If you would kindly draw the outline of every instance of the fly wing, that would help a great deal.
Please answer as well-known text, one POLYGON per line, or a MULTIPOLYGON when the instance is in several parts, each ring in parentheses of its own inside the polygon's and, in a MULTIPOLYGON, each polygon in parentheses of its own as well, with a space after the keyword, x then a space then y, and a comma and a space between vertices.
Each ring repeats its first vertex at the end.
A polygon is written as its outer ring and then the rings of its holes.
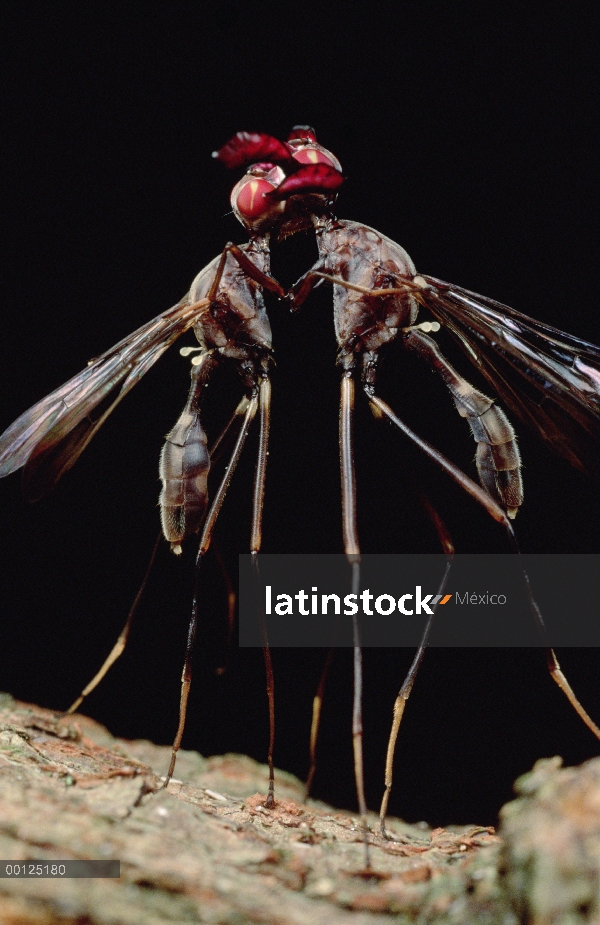
POLYGON ((491 299, 428 276, 423 277, 433 288, 422 291, 422 300, 435 317, 446 327, 502 399, 522 421, 535 430, 574 466, 597 478, 600 472, 600 348, 590 343, 535 320, 491 299))
POLYGON ((0 437, 0 478, 29 463, 30 497, 39 497, 50 489, 64 471, 71 467, 110 413, 128 392, 179 336, 193 325, 210 304, 208 298, 192 303, 186 298, 137 330, 106 352, 89 363, 88 367, 23 414, 0 437))

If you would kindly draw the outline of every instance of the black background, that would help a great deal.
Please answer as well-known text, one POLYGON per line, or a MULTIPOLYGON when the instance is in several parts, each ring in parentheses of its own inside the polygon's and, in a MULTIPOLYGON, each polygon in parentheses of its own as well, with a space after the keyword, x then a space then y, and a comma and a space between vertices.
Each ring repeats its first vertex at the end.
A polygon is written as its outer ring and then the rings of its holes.
MULTIPOLYGON (((597 284, 597 64, 592 5, 393 3, 230 2, 127 5, 89 0, 85 4, 20 2, 3 6, 3 239, 0 425, 5 425, 115 342, 179 299, 196 273, 230 240, 245 240, 227 205, 233 178, 209 154, 239 129, 285 134, 295 122, 315 125, 320 141, 338 155, 348 179, 340 197, 339 214, 374 226, 407 248, 419 270, 464 285, 591 341, 600 341, 597 284)), ((112 645, 143 575, 158 526, 157 454, 188 393, 188 365, 174 349, 154 368, 120 408, 52 497, 32 507, 21 500, 17 476, 1 484, 2 686, 18 697, 60 709, 70 704, 112 645)), ((538 650, 431 650, 427 655, 401 730, 392 811, 414 821, 493 823, 514 779, 540 757, 559 753, 576 763, 600 750, 548 676, 538 650)), ((336 368, 329 292, 323 286, 295 318, 270 301, 277 361, 264 536, 265 552, 340 552, 336 368)), ((507 551, 503 533, 396 433, 372 420, 362 405, 357 416, 359 523, 364 552, 438 551, 437 540, 413 493, 417 482, 436 502, 461 552, 507 551)), ((163 549, 128 651, 87 704, 88 712, 118 734, 170 743, 176 726, 180 669, 190 603, 193 550, 179 563, 163 549)), ((184 746, 204 752, 245 751, 262 760, 267 752, 267 713, 260 651, 233 652, 230 670, 220 679, 214 669, 226 658, 223 584, 210 554, 206 565, 201 628, 184 746)), ((527 552, 596 552, 600 547, 599 490, 519 427, 527 496, 516 527, 527 552)), ((416 428, 472 474, 473 441, 441 385, 417 363, 391 349, 381 374, 380 393, 416 428)), ((304 777, 311 703, 324 652, 274 652, 277 692, 276 763, 304 777)), ((314 795, 354 807, 350 728, 351 668, 347 650, 336 658, 328 687, 314 795)), ((413 653, 371 650, 365 654, 365 736, 367 797, 372 808, 378 805, 392 701, 413 653)), ((219 548, 234 575, 237 552, 247 550, 253 453, 249 446, 216 530, 219 548)), ((563 650, 561 660, 584 704, 599 718, 597 651, 563 650)), ((207 398, 206 425, 213 435, 241 395, 234 372, 215 375, 207 398)), ((313 262, 314 241, 291 240, 273 253, 273 274, 288 285, 313 262)), ((458 360, 463 372, 480 384, 466 361, 458 360)))

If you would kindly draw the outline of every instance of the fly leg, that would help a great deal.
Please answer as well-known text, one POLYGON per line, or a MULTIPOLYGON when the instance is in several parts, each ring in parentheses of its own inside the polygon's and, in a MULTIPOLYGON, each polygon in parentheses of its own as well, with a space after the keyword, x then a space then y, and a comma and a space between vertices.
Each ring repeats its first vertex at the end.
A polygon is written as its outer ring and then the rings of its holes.
POLYGON ((549 646, 545 646, 546 663, 551 676, 577 713, 593 734, 600 740, 600 728, 593 721, 579 701, 562 671, 553 648, 549 646))
MULTIPOLYGON (((346 452, 346 461, 342 452, 342 448, 347 440, 347 434, 342 438, 342 418, 340 415, 340 457, 342 468, 342 508, 344 528, 344 546, 347 556, 349 547, 358 549, 358 540, 356 526, 355 497, 356 493, 352 457, 352 443, 351 423, 345 426, 350 427, 349 446, 346 452), (353 470, 349 480, 343 473, 348 471, 348 466, 353 470)), ((335 649, 335 645, 330 645, 313 700, 312 719, 310 729, 309 756, 309 765, 304 794, 304 801, 308 798, 317 767, 317 741, 321 719, 321 711, 327 678, 335 649)), ((315 271, 311 272, 301 279, 318 278, 324 275, 315 271)), ((353 404, 354 381, 350 380, 353 404)), ((362 744, 360 765, 362 769, 362 744)), ((356 775, 358 789, 359 775, 356 775)), ((294 308, 299 307, 296 302, 294 308)), ((304 301, 305 296, 300 301, 304 301)))
MULTIPOLYGON (((511 522, 503 508, 485 491, 442 454, 410 429, 375 392, 375 377, 377 358, 375 354, 365 355, 365 366, 363 374, 364 388, 377 417, 385 416, 442 468, 498 522, 503 525, 516 552, 520 553, 511 522)), ((551 675, 580 717, 597 738, 600 739, 600 728, 594 723, 578 700, 562 671, 552 647, 546 646, 546 660, 551 675)), ((521 566, 522 575, 532 614, 542 634, 546 635, 545 626, 541 613, 533 596, 526 570, 521 566)))
POLYGON ((514 518, 523 500, 523 487, 520 472, 521 462, 514 431, 505 414, 492 400, 474 388, 470 383, 457 373, 441 352, 433 339, 415 328, 409 328, 405 333, 403 344, 424 359, 433 370, 439 374, 450 392, 459 414, 466 419, 477 444, 476 463, 480 481, 483 487, 506 511, 510 519, 514 518))
POLYGON ((305 785, 304 802, 308 799, 316 771, 316 749, 321 717, 321 713, 325 687, 335 649, 333 644, 329 649, 323 666, 315 695, 313 699, 312 715, 309 746, 309 768, 305 785))
POLYGON ((513 535, 507 513, 493 497, 439 451, 409 428, 375 392, 376 371, 378 359, 377 352, 368 352, 363 355, 363 370, 362 375, 363 387, 369 400, 372 411, 377 418, 385 417, 389 420, 439 466, 466 492, 485 509, 492 518, 502 525, 513 535))
POLYGON ((320 285, 324 276, 328 278, 321 270, 323 264, 320 259, 314 266, 314 267, 297 280, 297 281, 287 294, 287 301, 289 302, 291 310, 295 311, 299 309, 313 289, 320 285))
POLYGON ((267 375, 264 371, 260 386, 259 406, 260 410, 260 424, 259 447, 254 480, 252 521, 250 549, 259 605, 259 616, 266 676, 266 689, 269 713, 269 746, 268 755, 269 777, 269 788, 265 805, 268 809, 274 806, 274 765, 273 761, 275 726, 274 679, 270 649, 266 629, 266 622, 263 606, 264 597, 260 592, 260 578, 258 556, 262 541, 262 521, 270 424, 271 386, 267 375))
MULTIPOLYGON (((352 441, 352 412, 354 397, 354 384, 350 370, 346 370, 342 382, 342 394, 340 418, 340 451, 342 478, 342 493, 344 548, 353 568, 353 582, 358 574, 360 553, 356 525, 356 495, 352 441)), ((340 277, 323 271, 324 265, 322 261, 318 261, 313 268, 301 277, 289 291, 288 297, 292 310, 298 310, 313 289, 324 281, 371 296, 405 295, 409 293, 419 293, 423 286, 411 279, 402 280, 402 285, 398 287, 374 290, 350 283, 340 277)), ((353 733, 355 773, 359 804, 364 827, 366 845, 366 803, 364 798, 361 703, 362 697, 362 662, 360 646, 358 621, 354 616, 353 629, 356 645, 354 651, 354 688, 353 733)), ((330 648, 314 699, 310 741, 310 763, 305 795, 307 799, 316 768, 316 746, 324 688, 333 653, 330 648)), ((356 593, 358 593, 358 578, 356 578, 356 593)))
POLYGON ((427 285, 421 277, 403 278, 400 286, 378 289, 374 289, 351 283, 339 276, 323 271, 321 262, 317 262, 315 266, 300 278, 288 292, 287 297, 293 311, 299 309, 312 290, 325 281, 335 285, 373 297, 388 297, 392 295, 401 295, 412 294, 420 301, 423 288, 427 285))
MULTIPOLYGON (((360 552, 356 520, 356 487, 353 445, 354 382, 352 367, 343 370, 341 385, 340 417, 339 434, 342 499, 342 518, 344 550, 352 571, 352 592, 358 600, 360 581, 360 552)), ((353 624, 353 673, 354 679, 352 727, 355 779, 365 847, 365 868, 370 870, 370 856, 368 839, 367 810, 364 789, 363 737, 362 714, 362 653, 358 617, 356 613, 352 616, 353 624)))
MULTIPOLYGON (((216 675, 224 675, 231 659, 231 645, 235 620, 236 598, 236 592, 228 570, 216 542, 213 546, 214 554, 225 585, 227 602, 227 619, 226 656, 223 664, 216 669, 216 675)), ((211 465, 215 464, 221 457, 225 449, 228 437, 236 424, 239 424, 244 415, 250 400, 246 394, 241 400, 230 419, 223 429, 210 449, 209 454, 211 465)))
MULTIPOLYGON (((222 675, 226 672, 231 656, 231 644, 235 619, 236 593, 230 575, 216 542, 213 546, 214 554, 225 586, 227 605, 227 616, 226 657, 223 664, 215 670, 217 675, 222 675)), ((250 400, 246 394, 241 400, 227 423, 209 450, 211 467, 220 459, 229 441, 227 440, 236 425, 241 423, 250 400)), ((186 355, 197 348, 182 348, 181 355, 186 355)))
POLYGON ((227 630, 225 648, 225 656, 223 662, 214 672, 219 676, 224 675, 229 667, 231 656, 233 633, 235 622, 235 614, 237 595, 228 570, 216 542, 213 545, 213 551, 225 586, 227 605, 227 630))
POLYGON ((150 576, 163 534, 159 532, 154 545, 146 572, 129 612, 124 626, 120 633, 118 638, 107 658, 99 670, 82 691, 80 695, 64 714, 69 716, 77 711, 85 699, 98 685, 125 649, 130 633, 133 621, 150 576))
POLYGON ((208 293, 207 297, 211 302, 215 300, 218 289, 224 270, 227 257, 230 253, 247 275, 261 286, 281 298, 285 298, 286 294, 282 287, 270 276, 262 271, 253 263, 239 246, 229 242, 224 248, 217 269, 214 280, 208 293))
MULTIPOLYGON (((110 653, 101 667, 67 711, 66 715, 76 712, 84 700, 99 684, 116 661, 122 654, 128 641, 132 624, 151 573, 162 536, 162 531, 158 536, 143 580, 134 600, 123 628, 110 653)), ((193 366, 192 373, 193 380, 187 404, 182 417, 186 417, 189 439, 191 418, 194 412, 199 413, 199 404, 202 386, 204 385, 212 367, 208 361, 209 354, 204 353, 193 366)), ((234 413, 208 454, 208 458, 212 461, 230 428, 245 411, 249 401, 246 395, 239 404, 234 413)), ((229 625, 232 621, 231 613, 233 605, 231 601, 232 590, 226 576, 228 595, 229 625)), ((185 357, 196 348, 182 348, 181 352, 185 357)), ((183 453, 185 452, 185 439, 178 449, 183 453)), ((181 418, 171 436, 180 424, 181 418)))
MULTIPOLYGON (((476 462, 481 483, 486 489, 506 510, 508 517, 513 519, 523 499, 523 491, 520 473, 520 458, 513 429, 502 410, 490 399, 475 389, 457 373, 441 353, 435 341, 417 329, 408 329, 403 343, 424 358, 435 371, 439 373, 452 395, 459 414, 467 419, 477 445, 476 462)), ((580 717, 596 737, 600 739, 600 730, 581 705, 561 669, 553 649, 545 644, 547 667, 552 677, 580 717)), ((546 641, 547 636, 543 619, 532 592, 526 570, 521 567, 526 593, 534 619, 546 641)), ((512 529, 509 524, 508 531, 510 540, 516 552, 520 552, 512 529)))
POLYGON ((393 720, 387 747, 385 771, 385 787, 380 810, 380 833, 382 837, 388 838, 385 826, 388 804, 393 781, 393 764, 395 748, 400 726, 408 699, 410 695, 427 646, 431 628, 440 598, 443 597, 454 555, 454 547, 450 536, 445 525, 437 511, 433 507, 427 498, 422 497, 422 501, 432 521, 447 559, 446 567, 437 594, 437 600, 433 607, 432 613, 427 620, 422 637, 407 675, 393 705, 393 720))
POLYGON ((218 461, 221 457, 226 447, 225 441, 233 427, 240 422, 240 418, 244 416, 250 400, 246 394, 241 400, 227 423, 209 450, 209 456, 211 461, 211 465, 218 461))
MULTIPOLYGON (((585 724, 600 741, 600 727, 593 721, 576 696, 561 668, 553 648, 548 643, 548 638, 544 620, 538 605, 534 598, 528 575, 525 568, 521 565, 521 572, 531 612, 542 637, 547 667, 552 678, 567 698, 571 705, 585 724)), ((520 551, 512 525, 510 523, 507 528, 510 540, 515 552, 520 556, 520 551)))
POLYGON ((199 575, 201 562, 210 545, 213 530, 234 472, 241 455, 248 433, 258 407, 258 390, 255 386, 248 404, 241 429, 236 441, 228 466, 209 510, 202 530, 196 562, 196 577, 191 619, 189 624, 184 663, 182 675, 178 729, 173 743, 170 763, 163 787, 167 787, 173 774, 177 755, 183 734, 192 675, 192 655, 198 620, 199 575))

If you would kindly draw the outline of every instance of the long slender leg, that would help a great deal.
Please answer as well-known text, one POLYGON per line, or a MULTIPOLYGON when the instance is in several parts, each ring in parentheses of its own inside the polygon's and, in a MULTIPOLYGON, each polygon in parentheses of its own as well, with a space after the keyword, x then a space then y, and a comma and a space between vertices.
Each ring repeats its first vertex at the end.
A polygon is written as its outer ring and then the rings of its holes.
POLYGON ((514 430, 503 412, 493 400, 477 390, 465 379, 457 373, 441 352, 435 341, 419 330, 409 328, 403 339, 403 345, 423 358, 433 370, 439 374, 450 392, 459 414, 467 420, 477 445, 476 461, 480 482, 489 494, 505 508, 509 517, 514 518, 523 499, 523 488, 520 473, 520 458, 514 430))
POLYGON ((270 381, 265 375, 260 384, 260 427, 259 446, 254 480, 253 499, 253 507, 250 548, 251 554, 257 554, 260 550, 262 539, 262 522, 266 475, 266 469, 268 458, 268 447, 270 428, 271 389, 270 381))
POLYGON ((331 645, 329 649, 323 666, 313 702, 309 749, 309 768, 305 785, 304 802, 308 799, 316 771, 316 749, 320 723, 322 706, 326 682, 336 646, 331 645))
MULTIPOLYGON (((227 654, 225 664, 216 669, 217 675, 222 675, 226 672, 229 662, 235 615, 236 593, 228 571, 216 542, 213 546, 213 551, 225 585, 227 601, 227 627, 226 648, 227 654)), ((233 427, 246 412, 250 399, 245 395, 241 400, 227 423, 209 450, 209 456, 212 466, 218 461, 224 451, 227 437, 233 427)))
MULTIPOLYGON (((405 708, 425 653, 431 628, 438 604, 436 601, 432 613, 428 619, 420 643, 409 670, 395 701, 393 709, 393 720, 387 747, 385 774, 385 787, 380 810, 380 834, 384 837, 388 837, 386 832, 385 823, 393 779, 393 762, 396 743, 405 708)), ((447 557, 447 564, 438 591, 438 596, 443 596, 454 555, 454 547, 450 536, 438 513, 426 498, 421 498, 436 529, 443 549, 447 557)))
MULTIPOLYGON (((333 656, 335 646, 330 646, 313 701, 313 707, 309 751, 309 770, 307 778, 304 799, 308 798, 316 769, 316 746, 320 721, 323 696, 327 677, 333 656)), ((349 538, 349 543, 358 547, 355 513, 353 513, 354 504, 347 505, 345 498, 354 496, 355 490, 354 473, 352 465, 352 476, 348 483, 342 474, 344 488, 343 493, 344 539, 349 538)), ((345 447, 345 451, 351 459, 352 456, 352 439, 350 427, 343 430, 340 426, 340 447, 345 447)), ((306 279, 313 277, 323 277, 331 279, 325 274, 314 271, 306 275, 306 279)))
POLYGON ((227 423, 209 450, 209 456, 211 461, 211 465, 215 464, 221 456, 224 449, 225 440, 232 428, 246 412, 250 400, 246 395, 241 400, 227 423))
MULTIPOLYGON (((159 533, 154 546, 145 575, 131 607, 126 621, 113 648, 97 673, 82 691, 79 696, 66 712, 66 716, 78 710, 84 700, 98 685, 115 662, 122 654, 128 641, 133 621, 149 579, 163 533, 159 533)), ((209 458, 213 461, 229 430, 236 421, 247 409, 249 402, 248 396, 244 396, 238 405, 232 416, 209 452, 209 458)), ((230 582, 226 577, 228 596, 228 602, 229 626, 232 622, 231 616, 235 603, 235 596, 230 582), (233 603, 231 599, 233 594, 233 603)), ((190 348, 183 348, 185 356, 190 352, 190 348)))
MULTIPOLYGON (((360 583, 360 552, 356 519, 356 488, 353 446, 353 432, 354 384, 351 370, 345 370, 342 376, 341 386, 340 421, 339 433, 342 497, 342 516, 344 547, 345 552, 352 569, 352 593, 358 598, 360 583)), ((354 682, 352 727, 355 777, 365 848, 365 868, 370 869, 370 856, 368 839, 367 810, 364 789, 363 737, 362 714, 362 654, 358 616, 353 614, 353 668, 354 682)))
MULTIPOLYGON (((227 612, 226 656, 224 663, 216 669, 216 674, 220 676, 225 674, 229 665, 233 632, 235 619, 236 593, 228 571, 217 544, 213 544, 213 551, 226 588, 227 612)), ((219 460, 225 449, 230 432, 246 412, 250 399, 245 395, 241 400, 227 423, 209 450, 209 455, 211 467, 219 460)), ((182 348, 188 352, 196 348, 182 348)))
POLYGON ((97 673, 82 691, 79 696, 66 712, 66 716, 76 712, 84 700, 97 686, 124 650, 129 637, 133 621, 150 576, 163 533, 159 532, 152 551, 145 575, 131 607, 124 626, 110 653, 97 673))
MULTIPOLYGON (((305 785, 304 802, 308 799, 316 771, 316 749, 325 687, 336 646, 332 645, 329 649, 321 673, 313 701, 312 716, 309 749, 309 769, 305 785)), ((412 688, 416 674, 422 660, 427 643, 431 620, 426 627, 416 656, 402 687, 393 710, 395 716, 398 702, 401 697, 407 700, 412 688), (412 674, 412 682, 408 689, 407 682, 412 674)), ((447 556, 452 557, 454 553, 452 541, 446 527, 438 513, 425 496, 421 496, 421 500, 434 525, 443 549, 447 556)), ((389 780, 389 789, 391 789, 391 775, 392 771, 390 761, 394 751, 401 718, 396 726, 392 727, 388 743, 388 759, 386 763, 386 788, 389 780)), ((384 822, 386 811, 382 804, 382 834, 385 834, 384 827, 384 822)), ((440 588, 437 594, 442 594, 444 589, 440 588)))
MULTIPOLYGON (((213 549, 216 560, 222 575, 226 590, 227 602, 227 626, 226 649, 227 653, 225 664, 216 669, 217 675, 222 675, 226 672, 229 662, 235 615, 236 593, 228 571, 217 544, 213 544, 213 549)), ((227 423, 209 450, 209 456, 212 467, 221 457, 226 445, 226 439, 234 426, 246 412, 250 400, 246 394, 241 400, 227 423)), ((190 352, 196 348, 182 348, 190 352)))
POLYGON ((507 514, 492 497, 434 447, 411 430, 374 391, 372 385, 366 385, 365 390, 372 405, 373 405, 442 468, 498 522, 506 527, 510 526, 507 514))
POLYGON ((351 371, 345 371, 342 377, 341 388, 340 426, 339 430, 342 500, 342 518, 344 551, 351 564, 360 563, 360 552, 356 520, 356 488, 354 462, 352 425, 353 421, 354 397, 354 384, 351 371))
POLYGON ((577 713, 586 725, 599 740, 600 738, 600 729, 587 713, 574 693, 567 679, 563 673, 558 662, 556 655, 552 647, 546 646, 545 650, 547 666, 551 676, 577 713))
POLYGON ((213 550, 217 563, 222 575, 226 590, 227 602, 227 625, 226 648, 226 655, 223 664, 216 669, 216 674, 220 676, 225 674, 229 665, 231 653, 231 647, 235 618, 236 593, 229 573, 216 542, 213 545, 213 550))
POLYGON ((274 764, 273 760, 275 727, 274 678, 271 655, 266 626, 266 617, 264 611, 264 599, 260 574, 258 555, 253 553, 252 558, 256 601, 258 605, 258 611, 266 680, 266 690, 268 702, 269 718, 269 745, 268 752, 269 784, 267 797, 264 805, 268 808, 272 808, 275 804, 274 791, 274 764))
POLYGON ((271 655, 266 628, 266 622, 263 607, 263 597, 260 591, 260 579, 258 557, 262 540, 262 522, 270 425, 271 387, 269 379, 265 377, 261 380, 260 391, 260 428, 259 447, 255 474, 253 496, 253 509, 250 546, 257 590, 257 599, 259 603, 259 615, 264 657, 269 715, 269 747, 268 751, 269 787, 265 805, 268 809, 274 806, 274 764, 273 760, 275 727, 274 678, 271 655))
MULTIPOLYGON (((544 621, 538 605, 534 598, 528 575, 525 569, 522 565, 521 570, 527 596, 534 619, 540 631, 544 645, 547 666, 551 676, 577 713, 593 734, 600 740, 600 729, 588 714, 579 701, 562 671, 553 648, 548 645, 547 633, 544 621)), ((520 551, 512 525, 509 524, 508 529, 509 538, 516 553, 520 556, 520 551)))
MULTIPOLYGON (((340 277, 313 267, 297 281, 288 293, 288 299, 291 303, 292 310, 299 309, 310 293, 313 288, 323 281, 376 298, 381 297, 387 297, 391 295, 405 295, 409 292, 422 302, 422 290, 430 287, 420 275, 412 278, 401 278, 399 286, 393 287, 374 289, 351 283, 340 277)), ((320 261, 316 266, 321 266, 320 261)))
MULTIPOLYGON (((350 373, 346 372, 342 379, 342 385, 339 440, 342 487, 342 508, 344 549, 349 560, 354 566, 354 556, 360 556, 356 519, 356 492, 352 437, 352 413, 354 401, 354 383, 350 373)), ((306 783, 304 799, 308 798, 316 769, 316 748, 324 690, 329 669, 334 654, 334 646, 330 646, 313 701, 313 706, 309 750, 309 770, 306 783)), ((360 735, 355 735, 354 744, 355 775, 360 807, 360 790, 362 786, 364 802, 364 786, 362 770, 362 725, 360 735), (360 749, 360 758, 356 757, 360 749)), ((354 688, 354 707, 356 712, 358 681, 361 685, 360 643, 358 661, 354 652, 355 679, 354 688)), ((306 280, 324 275, 313 271, 305 276, 306 280)), ((358 624, 355 618, 352 631, 358 635, 358 624)), ((359 693, 358 701, 359 707, 363 694, 359 693)))
MULTIPOLYGON (((498 522, 504 525, 511 542, 517 552, 519 551, 512 525, 506 514, 490 496, 451 462, 428 443, 419 437, 398 418, 385 402, 375 395, 373 386, 369 384, 365 386, 370 402, 437 463, 498 522)), ((552 677, 566 696, 578 714, 593 733, 600 739, 600 728, 594 723, 576 697, 566 678, 561 670, 555 654, 550 647, 546 647, 547 664, 552 677)), ((541 630, 545 633, 544 623, 538 606, 532 594, 527 573, 521 565, 524 582, 533 616, 541 630)))
POLYGON ((198 620, 199 576, 202 559, 210 545, 212 533, 232 477, 242 452, 249 429, 258 407, 258 398, 254 394, 250 400, 244 417, 244 421, 232 453, 229 464, 207 515, 200 540, 196 563, 196 577, 191 619, 189 624, 184 663, 182 674, 178 729, 173 743, 170 764, 163 787, 167 787, 173 775, 176 759, 183 735, 192 675, 192 655, 198 620))
POLYGON ((285 298, 285 292, 275 279, 262 271, 253 263, 239 246, 229 242, 224 248, 221 257, 215 276, 208 295, 209 300, 214 301, 223 273, 227 257, 230 253, 248 276, 255 281, 262 287, 268 290, 281 298, 285 298))

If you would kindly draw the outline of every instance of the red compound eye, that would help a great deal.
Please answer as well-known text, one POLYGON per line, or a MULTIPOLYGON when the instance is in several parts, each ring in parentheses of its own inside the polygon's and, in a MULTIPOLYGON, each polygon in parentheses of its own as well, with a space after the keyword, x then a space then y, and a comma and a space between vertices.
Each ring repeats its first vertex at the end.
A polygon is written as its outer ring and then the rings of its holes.
POLYGON ((252 177, 246 182, 238 192, 235 205, 243 217, 251 221, 257 219, 270 208, 270 204, 264 197, 266 193, 270 193, 274 189, 273 185, 264 179, 252 177))
POLYGON ((266 194, 272 194, 285 178, 283 170, 279 167, 268 164, 252 166, 246 175, 236 185, 232 191, 230 199, 232 208, 237 217, 247 228, 251 228, 255 231, 264 231, 277 222, 284 210, 284 204, 276 201, 266 194), (257 174, 253 171, 258 167, 257 174))
POLYGON ((311 164, 324 163, 330 166, 335 166, 332 159, 319 150, 307 147, 293 154, 293 159, 302 164, 311 164))
POLYGON ((326 149, 317 144, 313 145, 308 144, 292 151, 292 158, 298 163, 305 165, 309 165, 324 164, 341 172, 341 167, 340 163, 334 155, 326 149))

